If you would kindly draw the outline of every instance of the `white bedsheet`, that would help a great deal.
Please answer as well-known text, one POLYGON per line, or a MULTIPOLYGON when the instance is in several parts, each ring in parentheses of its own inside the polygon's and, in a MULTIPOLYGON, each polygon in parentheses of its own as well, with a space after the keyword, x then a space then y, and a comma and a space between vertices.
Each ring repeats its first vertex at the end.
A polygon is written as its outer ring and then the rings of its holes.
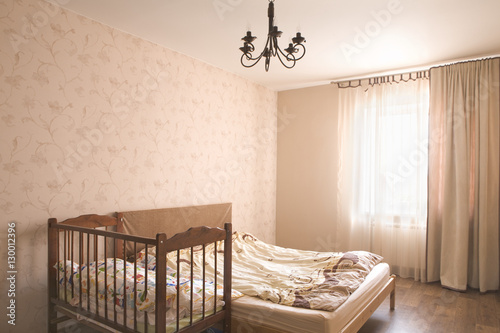
MULTIPOLYGON (((374 267, 372 271, 366 276, 365 280, 355 292, 338 308, 333 312, 317 310, 313 310, 287 306, 277 304, 254 297, 246 296, 240 298, 232 301, 232 317, 258 324, 263 324, 268 327, 290 332, 319 333, 338 333, 352 318, 357 313, 381 290, 389 279, 390 275, 389 265, 385 263, 380 263, 374 267)), ((237 331, 246 332, 253 332, 247 328, 242 327, 237 331)))

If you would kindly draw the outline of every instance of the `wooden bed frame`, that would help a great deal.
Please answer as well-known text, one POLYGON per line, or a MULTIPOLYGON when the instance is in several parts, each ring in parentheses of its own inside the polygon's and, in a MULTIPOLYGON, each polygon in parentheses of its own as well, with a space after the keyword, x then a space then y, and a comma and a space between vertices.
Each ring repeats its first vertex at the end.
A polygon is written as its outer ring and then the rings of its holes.
MULTIPOLYGON (((203 301, 202 319, 194 322, 192 313, 187 315, 189 322, 186 327, 181 328, 179 322, 179 289, 176 294, 177 308, 176 332, 201 332, 222 321, 224 332, 231 332, 231 246, 232 228, 231 223, 224 223, 224 229, 200 226, 191 228, 168 239, 165 233, 157 233, 155 238, 126 234, 109 229, 123 230, 123 217, 119 214, 115 217, 97 215, 84 215, 58 223, 54 217, 48 220, 48 332, 57 332, 58 324, 74 318, 81 323, 100 331, 117 330, 121 332, 137 332, 139 325, 137 321, 137 309, 133 310, 134 329, 126 327, 127 311, 124 312, 123 322, 118 322, 116 308, 107 310, 108 296, 106 292, 104 304, 97 307, 105 306, 104 315, 92 312, 88 301, 86 306, 82 306, 82 284, 79 282, 79 305, 71 305, 66 292, 62 292, 58 286, 58 280, 63 284, 63 291, 68 287, 73 295, 75 287, 66 279, 66 270, 62 273, 54 267, 62 260, 78 263, 80 277, 82 272, 81 266, 103 258, 125 259, 127 245, 132 245, 138 252, 141 247, 156 246, 156 283, 154 332, 166 332, 166 253, 201 246, 219 241, 224 241, 224 275, 223 298, 225 305, 217 310, 215 301, 212 314, 205 315, 206 308, 203 301), (108 311, 113 311, 113 316, 108 315, 108 311)), ((87 288, 86 296, 88 300, 92 297, 98 298, 96 287, 94 296, 90 294, 90 288, 87 288)), ((147 315, 145 318, 144 329, 148 331, 147 315)), ((116 302, 116 296, 108 301, 116 302)), ((194 266, 191 262, 191 277, 194 266)), ((214 278, 217 282, 217 272, 214 278)), ((103 283, 107 284, 106 277, 103 283)), ((137 282, 134 277, 135 287, 137 282)), ((179 267, 179 259, 176 266, 179 267)), ((116 263, 114 269, 116 274, 116 263)))
POLYGON ((386 283, 384 287, 363 309, 342 329, 341 333, 355 333, 362 327, 375 311, 383 302, 387 296, 390 296, 390 310, 395 310, 395 296, 396 292, 395 285, 395 275, 391 275, 388 282, 386 283))
MULTIPOLYGON (((390 310, 395 310, 395 275, 391 275, 389 279, 382 290, 380 290, 360 312, 354 313, 351 319, 342 329, 339 333, 357 333, 379 306, 383 303, 387 296, 390 296, 390 310)), ((240 332, 239 327, 244 327, 246 332, 263 333, 293 333, 288 331, 280 330, 268 326, 264 323, 257 323, 237 318, 232 317, 232 333, 240 332)))

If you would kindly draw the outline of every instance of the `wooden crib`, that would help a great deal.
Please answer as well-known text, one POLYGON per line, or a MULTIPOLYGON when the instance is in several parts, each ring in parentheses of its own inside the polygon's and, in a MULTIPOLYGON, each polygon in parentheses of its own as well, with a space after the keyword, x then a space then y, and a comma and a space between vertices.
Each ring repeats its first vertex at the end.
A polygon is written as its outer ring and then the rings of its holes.
POLYGON ((56 332, 59 324, 71 319, 100 331, 139 332, 201 332, 221 322, 224 332, 231 332, 231 223, 225 223, 224 229, 198 226, 168 238, 165 233, 157 233, 155 238, 116 232, 123 230, 123 218, 119 214, 115 217, 99 215, 84 215, 58 223, 54 217, 48 220, 48 332, 56 332), (224 256, 223 274, 217 277, 217 269, 213 281, 205 281, 205 268, 202 277, 193 277, 193 262, 191 262, 191 272, 180 272, 180 260, 172 264, 178 268, 176 275, 168 274, 167 253, 176 252, 179 259, 179 250, 188 249, 193 253, 195 247, 202 248, 205 256, 205 245, 224 240, 224 251, 220 255, 224 256), (127 259, 127 249, 135 254, 142 249, 145 256, 145 263, 149 263, 148 253, 150 249, 155 249, 155 267, 153 271, 139 265, 135 257, 127 259), (194 287, 193 282, 202 280, 201 308, 195 313, 193 291, 194 287), (148 312, 140 310, 141 301, 148 296, 154 284, 154 303, 148 312), (176 291, 176 295, 169 295, 166 281, 170 281, 176 291), (167 311, 175 317, 173 321, 167 323, 166 315, 167 311), (184 306, 180 303, 181 297, 190 298, 184 306), (181 295, 181 285, 191 293, 181 295), (154 316, 154 322, 147 321, 150 316, 154 316), (213 299, 212 305, 207 301, 213 299))

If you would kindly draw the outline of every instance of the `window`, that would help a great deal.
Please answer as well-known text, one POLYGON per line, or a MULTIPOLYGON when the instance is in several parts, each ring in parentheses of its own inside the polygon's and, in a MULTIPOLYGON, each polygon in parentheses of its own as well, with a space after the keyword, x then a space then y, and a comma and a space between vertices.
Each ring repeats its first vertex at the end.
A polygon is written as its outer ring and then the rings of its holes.
MULTIPOLYGON (((426 216, 426 182, 425 178, 427 174, 427 146, 428 126, 418 126, 417 104, 403 106, 387 107, 378 118, 374 108, 367 111, 373 114, 370 121, 365 124, 359 134, 362 138, 359 142, 360 157, 359 174, 359 195, 360 204, 357 213, 363 215, 373 215, 391 217, 403 217, 403 220, 410 221, 412 216, 426 216)), ((428 114, 424 112, 419 123, 428 124, 428 114)))

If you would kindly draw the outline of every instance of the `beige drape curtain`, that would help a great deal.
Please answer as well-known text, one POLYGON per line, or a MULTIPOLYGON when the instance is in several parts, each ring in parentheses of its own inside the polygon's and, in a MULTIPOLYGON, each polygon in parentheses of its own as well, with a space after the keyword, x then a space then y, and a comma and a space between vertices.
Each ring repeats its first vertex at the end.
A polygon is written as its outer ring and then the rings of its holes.
POLYGON ((466 62, 430 69, 429 186, 428 236, 427 243, 427 276, 429 281, 441 280, 443 286, 463 291, 468 287, 479 288, 482 292, 499 289, 499 184, 500 167, 499 160, 500 146, 499 123, 500 103, 500 58, 466 62))

